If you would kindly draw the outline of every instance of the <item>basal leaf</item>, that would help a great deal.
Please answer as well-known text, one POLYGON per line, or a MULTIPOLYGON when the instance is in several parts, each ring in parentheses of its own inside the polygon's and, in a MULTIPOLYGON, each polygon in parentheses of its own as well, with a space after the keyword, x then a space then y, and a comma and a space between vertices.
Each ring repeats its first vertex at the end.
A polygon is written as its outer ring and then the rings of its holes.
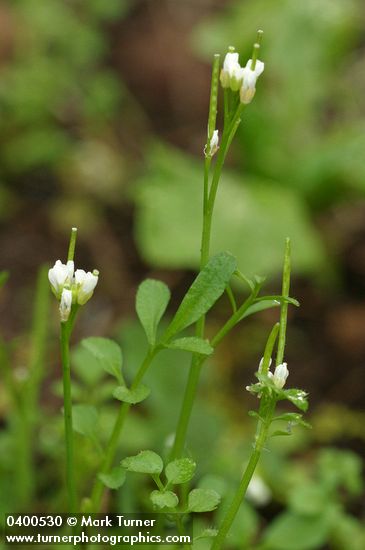
POLYGON ((170 299, 170 292, 166 284, 160 281, 152 279, 147 279, 141 283, 138 289, 136 299, 136 308, 137 314, 146 334, 147 339, 150 345, 155 345, 156 339, 157 327, 165 311, 170 299))
POLYGON ((216 509, 220 502, 221 497, 216 491, 208 489, 194 489, 189 493, 188 500, 188 512, 208 512, 216 509))
POLYGON ((105 371, 113 376, 122 384, 123 382, 121 368, 122 370, 122 352, 120 346, 114 341, 110 339, 99 337, 90 337, 82 340, 81 345, 91 352, 100 362, 105 371))
POLYGON ((107 474, 103 473, 99 473, 98 478, 103 482, 105 486, 111 489, 117 489, 121 487, 124 483, 126 477, 126 473, 125 469, 119 466, 112 469, 110 473, 107 474))
POLYGON ((149 474, 153 475, 162 473, 163 467, 163 462, 161 458, 158 454, 154 452, 149 450, 145 450, 134 456, 128 457, 121 461, 121 464, 127 471, 139 473, 149 474))
POLYGON ((144 400, 148 397, 150 393, 150 389, 146 386, 141 384, 138 388, 134 389, 130 389, 125 386, 118 386, 113 392, 113 397, 119 400, 127 403, 134 404, 138 403, 144 400))
POLYGON ((169 463, 166 467, 165 472, 168 482, 174 485, 177 484, 182 484, 192 479, 194 475, 196 467, 196 463, 192 460, 188 458, 180 458, 182 459, 177 459, 169 463))
POLYGON ((154 505, 159 508, 175 508, 178 504, 179 500, 177 496, 174 492, 170 491, 162 491, 154 490, 150 495, 151 500, 154 505))

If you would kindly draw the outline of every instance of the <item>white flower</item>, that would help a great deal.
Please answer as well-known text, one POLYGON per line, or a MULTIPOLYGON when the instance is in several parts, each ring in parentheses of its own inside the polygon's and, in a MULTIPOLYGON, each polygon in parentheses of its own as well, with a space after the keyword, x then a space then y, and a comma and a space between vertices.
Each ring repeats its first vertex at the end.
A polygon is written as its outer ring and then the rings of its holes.
POLYGON ((212 157, 217 151, 219 147, 218 142, 219 144, 219 137, 218 130, 214 130, 213 134, 210 140, 209 147, 209 148, 206 147, 204 152, 207 157, 212 157))
POLYGON ((238 91, 242 82, 243 74, 243 70, 239 63, 239 54, 236 52, 230 52, 226 54, 220 76, 220 80, 223 88, 230 88, 234 91, 238 91))
POLYGON ((75 281, 77 289, 76 293, 77 295, 77 303, 80 305, 84 305, 91 297, 98 281, 99 272, 95 269, 93 273, 87 272, 81 269, 77 269, 75 273, 75 281))
POLYGON ((62 291, 59 309, 60 313, 61 322, 66 322, 68 319, 71 311, 72 301, 72 291, 64 288, 62 291))
POLYGON ((289 371, 287 367, 287 363, 283 363, 278 365, 275 369, 274 374, 270 373, 269 371, 269 376, 272 380, 276 387, 280 389, 284 387, 287 378, 289 374, 289 371))
POLYGON ((240 91, 240 99, 243 104, 249 104, 252 100, 255 94, 256 90, 256 84, 257 78, 261 75, 264 70, 264 63, 259 60, 256 60, 255 69, 251 70, 252 59, 249 59, 244 69, 242 69, 242 75, 243 79, 240 91))
POLYGON ((60 260, 57 260, 53 268, 50 269, 48 273, 48 277, 52 288, 57 297, 60 298, 64 285, 67 284, 71 285, 74 271, 74 261, 68 261, 67 264, 63 264, 60 260))

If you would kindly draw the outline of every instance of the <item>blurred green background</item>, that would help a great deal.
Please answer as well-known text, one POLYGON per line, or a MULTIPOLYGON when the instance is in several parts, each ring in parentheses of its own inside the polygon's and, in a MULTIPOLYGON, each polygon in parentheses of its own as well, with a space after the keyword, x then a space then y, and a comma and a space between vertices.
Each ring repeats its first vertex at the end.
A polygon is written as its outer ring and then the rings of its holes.
MULTIPOLYGON (((293 550, 316 548, 361 549, 365 543, 361 525, 365 513, 361 475, 365 444, 364 378, 365 342, 365 93, 365 16, 363 0, 124 0, 10 0, 0 2, 0 267, 11 274, 0 296, 0 331, 9 351, 16 384, 22 385, 27 376, 29 337, 38 265, 65 258, 70 226, 78 226, 77 267, 100 269, 100 281, 94 297, 80 317, 75 340, 91 334, 113 336, 123 344, 130 373, 144 344, 133 312, 136 286, 146 276, 160 278, 170 285, 176 306, 198 267, 201 216, 202 168, 210 85, 210 61, 214 52, 224 53, 232 43, 246 60, 249 56, 257 28, 264 28, 264 41, 260 56, 266 65, 254 101, 247 109, 229 158, 218 196, 213 231, 214 251, 228 249, 238 257, 241 272, 268 276, 266 289, 278 292, 285 236, 292 237, 294 271, 292 293, 302 305, 290 314, 287 354, 291 383, 310 392, 312 431, 273 441, 273 450, 264 457, 260 471, 272 495, 260 508, 247 504, 232 540, 232 548, 273 548, 293 550), (319 495, 298 497, 298 486, 325 487, 319 495), (266 534, 268 523, 275 517, 278 532, 266 534), (303 547, 289 536, 303 531, 303 547), (291 515, 304 521, 293 525, 284 518, 291 515), (302 502, 316 502, 309 511, 302 502)), ((199 459, 199 484, 210 483, 227 495, 236 482, 250 444, 253 426, 246 413, 256 403, 243 389, 253 378, 270 325, 277 319, 277 311, 268 310, 235 330, 206 370, 188 441, 193 455, 199 459)), ((52 302, 49 311, 49 337, 40 394, 41 409, 50 415, 49 424, 36 423, 35 464, 46 464, 30 495, 39 510, 52 499, 55 510, 62 503, 61 472, 51 469, 63 441, 59 399, 53 386, 59 375, 57 356, 57 306, 52 302)), ((173 431, 189 359, 170 353, 151 370, 149 383, 154 391, 142 412, 131 416, 127 449, 123 447, 121 455, 145 448, 162 449, 167 435, 173 431)), ((11 510, 10 488, 13 483, 11 401, 5 384, 0 385, 2 510, 11 510)), ((83 378, 81 365, 80 387, 75 398, 100 405, 108 397, 95 391, 96 378, 83 378)), ((138 510, 133 484, 113 500, 115 506, 138 510)), ((207 327, 212 334, 227 316, 229 304, 222 300, 207 327)), ((107 400, 104 425, 114 406, 107 400)), ((90 469, 99 458, 90 453, 90 469)), ((79 483, 88 486, 87 474, 79 483)))

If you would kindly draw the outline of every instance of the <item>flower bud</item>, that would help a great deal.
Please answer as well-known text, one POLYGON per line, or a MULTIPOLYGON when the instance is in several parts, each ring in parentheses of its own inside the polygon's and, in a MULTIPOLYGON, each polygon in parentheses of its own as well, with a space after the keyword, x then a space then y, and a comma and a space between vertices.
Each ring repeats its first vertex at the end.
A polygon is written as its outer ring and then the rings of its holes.
POLYGON ((61 322, 66 322, 68 319, 71 311, 72 301, 72 291, 69 289, 64 288, 62 291, 60 303, 59 307, 61 322))
POLYGON ((57 260, 53 268, 50 269, 48 273, 48 277, 53 291, 58 299, 60 298, 63 288, 66 284, 71 285, 74 271, 74 261, 68 261, 67 264, 63 264, 60 260, 57 260))
POLYGON ((239 53, 232 51, 226 54, 221 72, 220 77, 221 84, 223 88, 230 88, 234 91, 238 91, 242 82, 243 70, 239 63, 239 53))
POLYGON ((209 144, 210 145, 205 147, 204 152, 206 157, 210 157, 211 158, 217 151, 219 147, 218 142, 219 144, 219 137, 218 130, 214 130, 213 134, 210 140, 209 144))
POLYGON ((252 100, 255 94, 256 90, 256 84, 257 78, 261 75, 264 70, 264 63, 259 60, 256 60, 254 69, 252 69, 252 59, 249 59, 244 69, 242 69, 242 83, 240 91, 240 101, 244 104, 249 104, 252 100))
POLYGON ((75 272, 75 281, 77 289, 77 303, 80 305, 84 305, 91 297, 98 281, 98 277, 99 273, 96 269, 93 273, 85 271, 81 269, 77 269, 75 272))
POLYGON ((276 367, 273 376, 271 373, 271 377, 276 387, 280 389, 284 387, 287 378, 289 374, 289 371, 287 367, 287 363, 284 363, 280 364, 276 367))

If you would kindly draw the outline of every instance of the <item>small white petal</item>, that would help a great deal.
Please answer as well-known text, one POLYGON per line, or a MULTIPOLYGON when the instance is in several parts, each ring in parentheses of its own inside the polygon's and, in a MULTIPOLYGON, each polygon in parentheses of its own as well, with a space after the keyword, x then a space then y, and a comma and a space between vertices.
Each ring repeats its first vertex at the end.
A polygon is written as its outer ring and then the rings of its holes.
POLYGON ((71 266, 64 264, 59 260, 57 260, 53 268, 50 269, 48 273, 48 277, 51 285, 56 295, 59 297, 62 291, 63 287, 66 283, 71 283, 70 275, 71 271, 71 266))
POLYGON ((228 52, 225 57, 223 64, 223 70, 229 73, 230 77, 231 76, 233 71, 239 66, 239 54, 236 52, 228 52))
POLYGON ((275 369, 274 375, 273 376, 274 385, 280 389, 283 388, 286 382, 287 378, 289 374, 289 371, 287 367, 287 363, 283 363, 278 365, 275 369))
POLYGON ((59 307, 61 322, 66 322, 68 319, 71 311, 72 301, 72 291, 68 289, 63 289, 61 296, 60 305, 59 307))
POLYGON ((214 130, 214 131, 209 143, 209 147, 206 146, 204 150, 206 156, 208 157, 212 157, 217 151, 219 147, 218 145, 219 141, 219 135, 218 130, 214 130))
POLYGON ((255 94, 256 90, 256 84, 257 78, 261 75, 264 70, 264 63, 259 60, 256 60, 255 70, 254 68, 252 71, 251 66, 252 60, 250 59, 243 70, 243 76, 242 85, 240 91, 240 99, 242 103, 247 104, 251 102, 255 94))
POLYGON ((252 63, 252 59, 249 59, 247 63, 245 68, 251 70, 249 71, 255 74, 256 80, 264 71, 265 64, 261 61, 257 59, 255 64, 255 68, 253 71, 251 68, 252 63))
MULTIPOLYGON (((79 278, 81 282, 78 288, 77 293, 77 303, 80 305, 84 305, 91 297, 98 281, 98 275, 94 273, 89 272, 85 273, 84 271, 85 275, 80 273, 79 278)), ((75 278, 76 280, 76 273, 75 278)))
POLYGON ((81 269, 77 269, 75 272, 75 282, 77 285, 81 285, 83 282, 86 276, 86 272, 85 271, 81 269))

